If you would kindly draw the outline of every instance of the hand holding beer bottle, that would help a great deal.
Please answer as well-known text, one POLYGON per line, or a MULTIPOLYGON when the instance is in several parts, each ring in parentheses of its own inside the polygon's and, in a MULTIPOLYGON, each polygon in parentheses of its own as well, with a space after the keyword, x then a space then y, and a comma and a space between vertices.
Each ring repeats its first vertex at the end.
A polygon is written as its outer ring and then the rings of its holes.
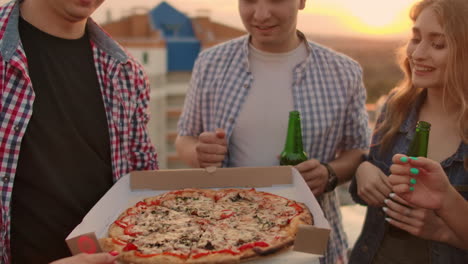
MULTIPOLYGON (((412 157, 427 157, 428 145, 429 137, 429 133, 431 125, 430 123, 423 121, 419 121, 416 126, 415 134, 407 152, 407 156, 412 157)), ((408 233, 400 229, 396 228, 392 226, 389 226, 389 232, 395 237, 402 239, 407 239, 408 233)), ((415 178, 412 178, 412 182, 417 182, 416 177, 418 173, 418 169, 412 168, 411 170, 415 178)), ((412 208, 406 205, 405 210, 412 210, 418 208, 412 208)), ((410 189, 414 187, 410 187, 410 189)))
POLYGON ((316 195, 323 193, 328 182, 328 169, 317 160, 313 159, 308 160, 307 154, 303 151, 301 123, 300 114, 298 111, 291 111, 289 115, 288 131, 284 149, 280 155, 280 165, 292 165, 299 171, 313 193, 316 195))
POLYGON ((200 168, 211 167, 221 167, 224 159, 227 152, 227 145, 226 134, 224 129, 219 128, 212 132, 204 132, 199 136, 198 141, 195 147, 195 150, 197 154, 198 163, 200 168))

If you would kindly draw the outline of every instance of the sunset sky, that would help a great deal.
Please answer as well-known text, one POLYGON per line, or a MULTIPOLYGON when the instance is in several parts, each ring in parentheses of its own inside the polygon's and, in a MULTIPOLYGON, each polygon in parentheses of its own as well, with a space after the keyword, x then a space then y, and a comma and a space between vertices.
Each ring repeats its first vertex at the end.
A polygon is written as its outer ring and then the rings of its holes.
MULTIPOLYGON (((306 33, 342 35, 376 36, 381 37, 402 37, 408 34, 411 23, 408 17, 409 7, 418 0, 393 0, 389 1, 371 0, 308 0, 306 3, 306 9, 300 12, 298 28, 306 33)), ((237 27, 243 27, 238 15, 237 6, 237 0, 167 0, 167 2, 179 10, 191 16, 197 15, 200 9, 210 10, 210 15, 213 20, 237 27)), ((114 19, 129 12, 132 6, 152 8, 161 2, 161 0, 106 0, 99 10, 95 13, 94 17, 99 21, 105 20, 107 10, 111 10, 111 14, 114 19)))
MULTIPOLYGON (((340 35, 373 36, 380 37, 402 37, 408 34, 411 23, 408 17, 409 6, 418 0, 390 0, 386 1, 374 0, 308 0, 306 3, 306 9, 300 12, 298 28, 305 33, 340 35)), ((242 26, 237 10, 237 0, 167 0, 167 2, 179 10, 191 16, 199 14, 201 10, 208 10, 212 20, 241 28, 242 26)), ((109 11, 113 19, 129 14, 134 7, 152 8, 161 2, 161 0, 105 0, 102 6, 97 10, 93 16, 98 22, 104 22, 109 11)), ((8 0, 0 0, 0 4, 6 3, 8 0)))

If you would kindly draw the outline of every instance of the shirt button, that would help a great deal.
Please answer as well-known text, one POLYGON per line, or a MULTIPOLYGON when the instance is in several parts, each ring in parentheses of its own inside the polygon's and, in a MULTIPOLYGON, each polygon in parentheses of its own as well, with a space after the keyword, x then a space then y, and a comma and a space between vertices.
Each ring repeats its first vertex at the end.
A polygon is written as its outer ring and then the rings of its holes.
POLYGON ((15 126, 14 127, 14 131, 16 132, 20 131, 20 127, 17 125, 15 126))
POLYGON ((367 252, 368 250, 368 246, 365 245, 361 247, 361 249, 363 252, 367 252))
POLYGON ((233 119, 232 117, 227 120, 231 123, 235 122, 234 121, 234 117, 233 119))
POLYGON ((248 87, 249 89, 249 85, 248 84, 244 84, 244 86, 243 87, 247 89, 248 87))
POLYGON ((9 183, 10 179, 10 176, 6 175, 7 176, 2 177, 2 181, 5 183, 9 183))

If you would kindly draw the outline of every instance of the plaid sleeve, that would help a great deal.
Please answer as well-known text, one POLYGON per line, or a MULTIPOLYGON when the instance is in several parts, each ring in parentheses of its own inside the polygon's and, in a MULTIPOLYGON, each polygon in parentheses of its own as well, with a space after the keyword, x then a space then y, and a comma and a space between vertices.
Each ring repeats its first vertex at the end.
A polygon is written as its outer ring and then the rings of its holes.
POLYGON ((370 130, 368 122, 368 114, 365 106, 366 100, 366 91, 362 79, 362 71, 361 66, 355 65, 351 80, 350 91, 349 90, 350 96, 347 105, 345 124, 344 123, 343 139, 340 146, 342 150, 359 149, 369 149, 370 130))
POLYGON ((202 109, 203 105, 201 101, 202 95, 203 76, 202 71, 203 57, 199 56, 195 63, 193 70, 191 79, 185 100, 182 113, 180 118, 178 122, 178 128, 177 128, 179 136, 197 136, 203 132, 203 122, 202 109))
POLYGON ((151 170, 158 169, 157 156, 156 151, 150 140, 147 129, 147 125, 149 121, 149 115, 148 104, 150 97, 150 87, 148 79, 141 67, 137 67, 136 72, 135 84, 137 91, 137 105, 131 121, 130 136, 130 170, 151 170))

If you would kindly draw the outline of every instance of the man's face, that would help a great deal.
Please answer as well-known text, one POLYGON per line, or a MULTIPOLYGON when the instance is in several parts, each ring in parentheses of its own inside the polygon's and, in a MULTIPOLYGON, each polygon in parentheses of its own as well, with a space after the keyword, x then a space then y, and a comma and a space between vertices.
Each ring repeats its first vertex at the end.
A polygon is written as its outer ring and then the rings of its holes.
POLYGON ((305 7, 305 0, 239 0, 239 10, 241 18, 246 29, 251 35, 252 44, 258 49, 271 52, 284 52, 289 50, 293 47, 296 40, 296 28, 298 11, 305 7))
POLYGON ((105 1, 103 0, 42 0, 46 5, 54 11, 58 16, 71 22, 76 22, 81 21, 90 17, 93 12, 105 1))

